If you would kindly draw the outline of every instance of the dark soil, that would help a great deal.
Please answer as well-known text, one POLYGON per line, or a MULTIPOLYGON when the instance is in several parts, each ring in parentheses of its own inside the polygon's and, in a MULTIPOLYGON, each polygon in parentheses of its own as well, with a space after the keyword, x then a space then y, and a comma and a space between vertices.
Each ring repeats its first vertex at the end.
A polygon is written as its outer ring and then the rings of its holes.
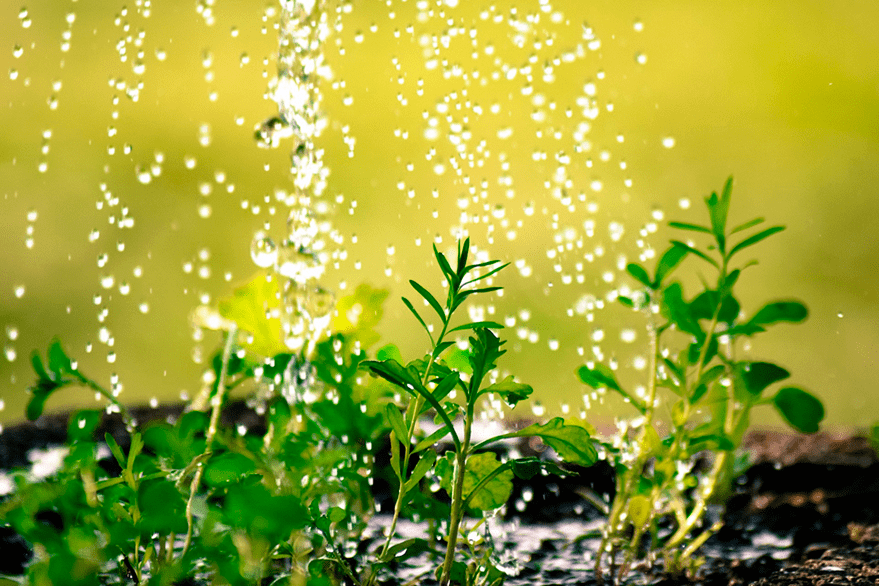
MULTIPOLYGON (((754 431, 744 441, 754 465, 737 481, 736 491, 724 511, 724 528, 699 552, 707 558, 694 582, 659 575, 634 578, 632 582, 668 585, 692 583, 710 586, 756 585, 769 586, 879 585, 879 463, 866 438, 823 433, 807 436, 754 431)), ((518 483, 503 523, 511 531, 496 536, 496 543, 518 561, 519 574, 509 579, 507 585, 595 585, 590 560, 597 540, 572 541, 588 529, 597 527, 598 513, 581 497, 585 489, 600 494, 613 492, 613 479, 608 466, 600 464, 568 478, 543 478, 540 484, 518 483)), ((9 427, 0 434, 0 470, 30 466, 28 455, 33 449, 62 444, 66 436, 67 414, 44 417, 34 423, 9 427)), ((27 545, 0 521, 0 574, 21 575, 31 555, 27 545)), ((237 403, 224 411, 224 425, 245 424, 254 434, 265 430, 261 417, 237 403)), ((178 416, 181 407, 135 409, 132 415, 141 422, 178 416)), ((126 450, 127 436, 118 416, 107 416, 99 433, 110 432, 126 450)), ((389 511, 391 495, 376 482, 376 499, 389 511)), ((525 444, 518 447, 523 453, 540 447, 525 444)))

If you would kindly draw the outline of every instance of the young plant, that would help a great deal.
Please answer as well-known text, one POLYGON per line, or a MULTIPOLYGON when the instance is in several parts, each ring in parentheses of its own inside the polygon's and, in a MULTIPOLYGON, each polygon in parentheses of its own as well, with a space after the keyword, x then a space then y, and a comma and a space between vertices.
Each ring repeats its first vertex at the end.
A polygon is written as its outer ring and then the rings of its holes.
POLYGON ((398 492, 390 528, 378 558, 380 562, 387 562, 419 540, 409 540, 391 547, 398 520, 407 503, 407 495, 432 471, 451 498, 444 562, 438 572, 441 585, 456 584, 499 583, 503 576, 490 562, 491 552, 486 552, 477 563, 467 564, 457 561, 455 555, 465 512, 489 512, 504 505, 512 492, 512 475, 528 478, 541 471, 562 474, 563 470, 553 463, 535 458, 512 459, 502 462, 485 448, 509 438, 538 436, 568 462, 590 467, 596 460, 597 454, 586 428, 566 424, 559 418, 514 432, 502 434, 476 444, 472 442, 473 425, 479 400, 494 394, 512 407, 532 393, 532 387, 517 382, 510 376, 499 382, 489 383, 491 373, 504 353, 503 343, 492 330, 503 328, 500 324, 484 321, 451 325, 455 312, 469 296, 500 290, 495 286, 477 288, 476 284, 493 276, 505 267, 496 261, 468 264, 469 241, 458 242, 455 268, 434 246, 434 254, 448 286, 445 304, 441 304, 426 288, 414 281, 409 282, 440 319, 437 336, 408 299, 402 300, 427 333, 430 343, 429 354, 404 365, 392 358, 365 361, 362 365, 375 375, 390 381, 408 397, 402 413, 397 405, 389 404, 385 410, 391 431, 391 463, 398 482, 398 492), (468 359, 469 373, 452 367, 442 360, 443 353, 456 342, 448 336, 470 330, 468 359), (416 441, 419 419, 431 407, 441 428, 426 438, 416 441), (451 439, 453 449, 440 457, 432 447, 447 436, 451 439), (462 392, 461 402, 452 401, 452 391, 462 392), (455 420, 461 420, 462 428, 456 428, 455 420))
POLYGON ((695 569, 699 563, 692 555, 721 525, 720 520, 703 527, 707 504, 724 499, 742 463, 734 456, 749 425, 751 408, 771 403, 791 427, 803 433, 815 433, 825 413, 821 402, 806 391, 792 385, 767 394, 768 387, 789 377, 788 371, 775 363, 738 358, 740 342, 765 331, 771 324, 802 322, 808 314, 804 304, 791 300, 770 302, 747 318, 733 292, 743 270, 757 261, 733 267, 741 252, 785 228, 778 225, 750 233, 734 244, 731 238, 763 223, 762 217, 726 230, 733 179, 728 179, 720 196, 715 192, 705 199, 709 217, 709 226, 671 221, 671 227, 709 236, 711 243, 703 249, 676 239, 660 258, 652 275, 641 264, 629 264, 626 271, 645 288, 641 294, 633 298, 619 297, 619 301, 642 312, 646 317, 649 343, 646 396, 637 396, 622 388, 611 369, 602 364, 589 364, 578 369, 579 378, 593 389, 610 389, 622 395, 640 415, 621 435, 621 445, 609 446, 617 472, 617 486, 594 567, 600 583, 607 571, 614 582, 622 579, 636 561, 646 558, 648 565, 662 555, 667 573, 679 574, 695 569), (707 264, 717 276, 690 300, 685 299, 682 285, 668 279, 681 262, 690 255, 707 264), (695 471, 696 455, 706 451, 711 453, 714 459, 708 472, 695 471), (671 432, 661 438, 656 412, 665 405, 671 432), (660 521, 671 521, 673 529, 669 535, 660 529, 660 521), (660 403, 659 388, 669 391, 669 403, 660 403))
POLYGON ((334 584, 357 581, 346 552, 365 527, 374 509, 368 481, 372 465, 371 444, 385 432, 375 397, 357 383, 359 363, 367 357, 363 348, 378 339, 373 329, 387 293, 360 286, 352 297, 340 299, 339 310, 356 306, 359 310, 338 321, 336 331, 313 345, 312 355, 280 353, 266 360, 240 347, 279 348, 280 328, 275 328, 265 307, 277 300, 261 276, 219 307, 227 329, 223 350, 214 357, 203 409, 186 411, 175 423, 155 422, 138 428, 113 395, 81 373, 56 339, 50 344, 46 366, 35 352, 32 362, 37 376, 26 411, 29 419, 38 419, 51 395, 67 386, 88 386, 110 401, 110 411, 122 411, 128 432, 125 437, 97 436, 102 411, 78 411, 71 416, 68 432, 68 454, 60 471, 44 480, 31 480, 24 472, 16 475, 17 491, 0 506, 0 517, 34 546, 36 558, 28 567, 29 584, 94 584, 98 575, 117 571, 134 583, 166 584, 209 572, 227 584, 258 584, 267 576, 284 578, 288 584, 334 584), (232 388, 251 384, 252 401, 266 409, 265 432, 259 434, 224 425, 220 416, 232 388), (116 473, 98 458, 106 444, 120 472, 116 473), (247 338, 237 336, 238 325, 247 328, 247 338))

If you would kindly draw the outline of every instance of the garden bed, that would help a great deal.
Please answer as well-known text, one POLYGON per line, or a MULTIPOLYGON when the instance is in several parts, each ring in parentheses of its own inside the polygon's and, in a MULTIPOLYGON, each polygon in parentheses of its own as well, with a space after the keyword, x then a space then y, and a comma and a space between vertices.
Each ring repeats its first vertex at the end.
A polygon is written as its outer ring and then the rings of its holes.
MULTIPOLYGON (((700 572, 698 583, 712 586, 740 584, 770 585, 879 584, 879 462, 867 439, 821 433, 808 436, 758 431, 749 433, 744 443, 754 465, 736 481, 736 491, 724 512, 724 526, 699 553, 707 559, 700 572)), ((517 478, 512 497, 504 513, 493 520, 493 532, 499 555, 510 574, 506 585, 594 584, 594 552, 599 539, 578 537, 599 531, 601 515, 582 495, 588 492, 602 494, 612 490, 613 479, 607 466, 601 463, 576 475, 563 478, 537 476, 527 483, 517 478)), ((52 447, 63 444, 67 427, 67 414, 42 416, 37 422, 8 427, 0 436, 0 467, 6 470, 13 468, 51 466, 52 447)), ((31 554, 26 545, 8 529, 2 529, 0 573, 20 575, 31 554)), ((251 433, 264 434, 265 423, 260 416, 240 403, 232 403, 223 413, 223 425, 244 425, 251 433)), ((183 406, 132 409, 132 416, 140 422, 177 417, 183 406)), ((118 416, 106 416, 98 433, 110 432, 127 451, 128 437, 118 416)), ((389 518, 377 514, 364 538, 363 551, 372 549, 380 542, 379 533, 389 518)), ((630 583, 679 584, 687 581, 633 571, 630 583)), ((392 510, 392 495, 377 480, 375 498, 384 511, 392 510)), ((419 558, 411 559, 408 567, 398 567, 401 583, 419 574, 419 558)), ((400 537, 419 533, 418 525, 401 524, 400 537)), ((531 447, 523 442, 517 449, 526 453, 531 447)), ((377 446, 377 457, 385 450, 377 446)))

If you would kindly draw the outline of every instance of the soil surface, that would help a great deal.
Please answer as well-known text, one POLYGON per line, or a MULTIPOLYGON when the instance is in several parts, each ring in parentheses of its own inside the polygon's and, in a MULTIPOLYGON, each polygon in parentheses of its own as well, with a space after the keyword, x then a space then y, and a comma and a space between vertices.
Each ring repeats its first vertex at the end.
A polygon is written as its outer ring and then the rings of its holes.
MULTIPOLYGON (((735 493, 723 513, 724 526, 700 551, 706 560, 694 582, 655 574, 632 578, 631 584, 727 586, 749 585, 770 586, 879 585, 879 461, 866 438, 823 433, 807 436, 761 431, 749 433, 744 444, 754 465, 737 481, 735 493)), ((514 575, 506 583, 510 586, 595 585, 591 562, 598 539, 574 539, 598 528, 601 520, 596 510, 581 496, 585 490, 600 494, 613 492, 613 479, 608 465, 598 464, 576 476, 538 479, 538 484, 517 481, 511 503, 497 525, 496 543, 509 561, 514 575)), ((66 436, 67 414, 44 416, 36 422, 9 427, 0 432, 0 470, 31 467, 51 453, 46 449, 62 444, 66 436)), ((31 556, 28 546, 0 521, 0 575, 20 575, 31 556)), ((265 432, 261 417, 241 404, 233 404, 223 412, 224 425, 244 424, 254 433, 265 432)), ((139 422, 177 417, 182 407, 136 408, 131 412, 139 422)), ((126 450, 127 435, 118 416, 106 416, 99 433, 110 432, 126 450)), ((391 494, 376 482, 376 499, 386 511, 392 509, 391 494)), ((12 488, 4 489, 4 475, 0 471, 0 502, 12 488)), ((522 444, 520 451, 539 450, 540 446, 522 444)), ((383 524, 380 517, 375 520, 377 529, 383 524)))

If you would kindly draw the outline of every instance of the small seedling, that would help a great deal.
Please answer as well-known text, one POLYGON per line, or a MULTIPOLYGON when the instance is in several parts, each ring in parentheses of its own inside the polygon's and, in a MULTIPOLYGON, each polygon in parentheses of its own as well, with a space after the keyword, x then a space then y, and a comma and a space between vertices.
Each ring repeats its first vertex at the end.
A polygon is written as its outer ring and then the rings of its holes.
POLYGON ((733 292, 741 274, 753 261, 734 268, 733 263, 743 251, 783 229, 781 225, 746 234, 763 222, 761 217, 726 230, 733 180, 728 179, 721 194, 713 193, 705 199, 710 221, 708 226, 671 221, 671 227, 709 236, 711 243, 703 249, 676 239, 660 258, 652 276, 644 266, 629 263, 626 271, 645 288, 637 297, 619 297, 621 303, 645 314, 649 341, 646 396, 636 396, 622 387, 611 369, 602 364, 583 365, 578 372, 580 379, 594 389, 610 389, 622 395, 639 415, 623 433, 620 446, 607 445, 619 477, 595 565, 599 582, 608 573, 613 581, 622 580, 636 561, 645 560, 649 566, 659 557, 665 558, 665 570, 674 574, 689 572, 699 565, 694 553, 721 525, 720 520, 704 526, 707 507, 711 502, 722 502, 729 492, 732 479, 742 471, 735 454, 749 425, 751 408, 771 403, 793 429, 806 433, 816 432, 825 412, 820 401, 806 391, 789 385, 769 395, 767 388, 789 376, 788 371, 773 363, 739 358, 741 340, 755 336, 776 323, 801 323, 807 316, 806 306, 796 300, 773 301, 747 318, 733 292), (714 282, 688 301, 679 282, 670 282, 671 273, 688 257, 697 257, 717 273, 714 282), (708 472, 695 472, 695 456, 707 452, 714 456, 708 472), (658 409, 665 410, 671 431, 661 438, 658 426, 658 409), (659 523, 668 519, 675 529, 668 535, 660 530, 659 523), (667 402, 660 399, 659 388, 669 392, 667 402), (732 236, 743 233, 742 239, 733 244, 732 236))
POLYGON ((451 499, 445 557, 439 574, 440 584, 471 584, 500 579, 488 560, 490 553, 484 557, 485 563, 474 566, 455 561, 456 549, 465 511, 488 511, 502 507, 511 496, 513 475, 528 478, 541 471, 563 474, 563 470, 551 462, 531 457, 499 462, 494 454, 484 449, 505 439, 538 436, 567 462, 589 467, 596 462, 597 455, 586 428, 567 424, 559 417, 545 424, 534 424, 516 432, 501 434, 476 444, 470 441, 478 403, 490 395, 497 395, 512 408, 532 394, 532 388, 509 378, 485 385, 499 358, 504 354, 503 343, 493 331, 504 326, 493 322, 468 322, 452 327, 454 313, 470 296, 500 290, 495 286, 478 288, 476 284, 493 276, 506 266, 490 261, 468 265, 469 239, 458 243, 455 268, 434 248, 434 254, 448 286, 445 305, 441 304, 426 288, 414 281, 409 282, 439 318, 439 332, 437 336, 408 299, 402 300, 427 333, 431 346, 428 354, 403 366, 396 359, 363 362, 372 373, 393 383, 408 398, 402 415, 397 405, 389 404, 385 411, 391 430, 391 461, 398 483, 398 495, 388 536, 378 559, 385 562, 398 550, 391 547, 398 519, 407 503, 406 498, 424 476, 433 471, 451 499), (442 362, 443 353, 455 343, 448 335, 462 331, 472 331, 469 341, 469 371, 465 373, 442 362), (428 437, 415 442, 419 419, 428 408, 433 408, 440 428, 428 437), (440 458, 432 447, 447 436, 451 438, 453 449, 440 458), (453 390, 460 390, 464 396, 461 403, 448 399, 453 390), (462 420, 463 431, 456 429, 455 420, 462 420), (410 474, 410 462, 418 457, 410 474))

